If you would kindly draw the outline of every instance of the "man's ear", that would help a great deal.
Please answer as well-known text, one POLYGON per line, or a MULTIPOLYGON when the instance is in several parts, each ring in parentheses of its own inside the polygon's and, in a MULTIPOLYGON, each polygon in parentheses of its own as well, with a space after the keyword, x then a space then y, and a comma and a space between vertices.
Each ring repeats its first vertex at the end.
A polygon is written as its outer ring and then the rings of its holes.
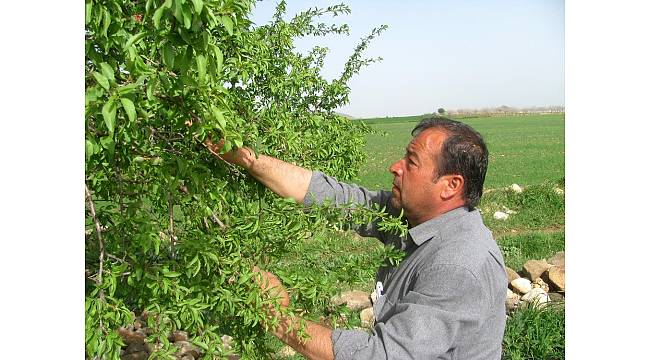
POLYGON ((463 197, 464 180, 463 176, 456 174, 446 175, 444 181, 445 186, 443 188, 440 196, 445 200, 449 200, 457 196, 463 197))

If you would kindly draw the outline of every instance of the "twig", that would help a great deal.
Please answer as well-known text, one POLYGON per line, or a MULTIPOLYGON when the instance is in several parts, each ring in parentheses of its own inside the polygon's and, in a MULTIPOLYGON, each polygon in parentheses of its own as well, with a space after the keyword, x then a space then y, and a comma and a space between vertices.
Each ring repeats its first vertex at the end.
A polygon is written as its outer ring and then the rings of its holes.
POLYGON ((214 212, 211 215, 211 219, 215 222, 223 229, 226 227, 222 221, 218 218, 214 212))
POLYGON ((121 259, 109 253, 104 254, 107 256, 107 257, 120 262, 123 263, 126 261, 123 259, 121 259))
POLYGON ((175 235, 174 234, 174 222, 173 199, 171 192, 170 191, 169 198, 169 219, 170 223, 169 232, 170 233, 172 256, 174 255, 174 250, 177 243, 177 239, 175 235))
MULTIPOLYGON (((104 245, 103 240, 101 234, 102 233, 101 226, 96 216, 95 208, 94 204, 92 200, 92 196, 89 190, 87 185, 85 185, 85 192, 90 212, 94 222, 96 230, 100 248, 99 263, 98 285, 102 286, 103 265, 105 253, 104 245)), ((101 300, 104 301, 104 294, 103 289, 100 289, 99 294, 101 300)))

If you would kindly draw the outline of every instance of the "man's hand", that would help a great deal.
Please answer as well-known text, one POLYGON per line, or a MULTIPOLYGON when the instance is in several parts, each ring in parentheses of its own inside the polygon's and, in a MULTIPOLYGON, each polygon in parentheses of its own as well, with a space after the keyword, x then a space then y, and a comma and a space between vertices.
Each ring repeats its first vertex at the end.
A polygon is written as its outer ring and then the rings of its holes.
MULTIPOLYGON (((280 301, 279 305, 283 308, 289 307, 290 301, 289 296, 278 277, 271 273, 260 269, 256 266, 253 267, 253 272, 256 273, 255 280, 257 284, 263 292, 268 293, 271 298, 279 298, 280 301)), ((269 310, 269 315, 272 316, 277 315, 277 312, 272 306, 269 310)))
MULTIPOLYGON (((334 358, 332 341, 331 340, 332 330, 322 325, 306 320, 306 331, 309 337, 307 341, 302 341, 298 335, 297 331, 297 327, 301 320, 299 317, 285 317, 278 313, 272 305, 268 310, 267 316, 272 317, 278 317, 280 321, 277 327, 271 330, 273 335, 309 359, 318 360, 330 360, 334 358)), ((254 265, 253 270, 255 274, 254 278, 258 286, 272 297, 280 299, 279 305, 283 308, 289 307, 290 301, 289 297, 281 282, 274 274, 260 269, 254 265)))
POLYGON ((241 166, 246 169, 250 168, 255 160, 255 156, 252 150, 246 147, 242 148, 235 149, 223 154, 219 154, 224 145, 225 141, 226 140, 222 139, 215 144, 209 136, 204 141, 204 145, 209 149, 212 154, 222 159, 227 162, 241 166))
POLYGON ((311 171, 275 158, 263 155, 257 156, 252 149, 245 147, 235 149, 224 154, 219 154, 226 140, 222 139, 215 144, 209 136, 203 142, 204 146, 215 156, 229 163, 238 165, 242 167, 251 175, 272 191, 284 198, 292 198, 301 203, 303 202, 311 180, 312 175, 311 171))

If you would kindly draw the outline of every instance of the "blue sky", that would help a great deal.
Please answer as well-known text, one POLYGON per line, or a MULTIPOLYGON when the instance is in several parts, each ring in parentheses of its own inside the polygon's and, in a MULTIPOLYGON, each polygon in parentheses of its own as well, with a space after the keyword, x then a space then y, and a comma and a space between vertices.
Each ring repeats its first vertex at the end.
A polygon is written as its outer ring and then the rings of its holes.
MULTIPOLYGON (((350 36, 334 35, 328 37, 296 39, 297 51, 305 52, 315 45, 327 46, 330 50, 322 73, 325 78, 332 79, 338 76, 356 44, 376 26, 386 24, 390 27, 370 44, 366 56, 382 56, 384 60, 366 67, 349 82, 351 88, 350 103, 338 111, 358 117, 414 115, 433 111, 439 107, 448 109, 493 107, 504 105, 519 107, 557 105, 564 105, 564 1, 548 0, 415 1, 349 0, 344 2, 352 9, 351 14, 322 20, 339 24, 346 23, 350 26, 350 36)), ((265 0, 257 3, 251 19, 259 25, 269 21, 275 9, 276 0, 265 0)), ((295 1, 287 0, 287 18, 301 11, 313 6, 324 7, 341 1, 295 1)))

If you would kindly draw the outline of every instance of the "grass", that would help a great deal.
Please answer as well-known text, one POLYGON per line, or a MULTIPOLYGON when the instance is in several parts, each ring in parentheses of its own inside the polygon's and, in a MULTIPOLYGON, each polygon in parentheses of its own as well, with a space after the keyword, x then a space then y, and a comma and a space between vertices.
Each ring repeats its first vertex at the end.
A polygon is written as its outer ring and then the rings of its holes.
POLYGON ((519 309, 513 313, 507 320, 503 343, 503 360, 543 359, 550 360, 564 359, 565 345, 565 313, 563 304, 538 308, 532 307, 519 309))
POLYGON ((516 271, 520 270, 526 261, 532 259, 548 259, 557 252, 564 250, 565 239, 565 235, 564 231, 547 233, 541 232, 534 232, 517 235, 510 235, 499 238, 498 243, 504 257, 505 265, 516 271))
POLYGON ((564 199, 564 185, 557 182, 545 182, 540 184, 532 185, 525 187, 523 192, 518 194, 509 189, 498 189, 486 193, 482 198, 478 207, 482 214, 484 222, 493 232, 496 238, 500 238, 502 235, 517 232, 535 230, 549 231, 562 229, 564 225, 565 204, 564 199), (509 210, 514 212, 505 220, 496 220, 493 215, 497 211, 506 212, 509 210))
MULTIPOLYGON (((482 134, 490 152, 489 167, 485 183, 485 189, 504 187, 516 183, 520 185, 530 185, 549 180, 556 180, 564 177, 564 115, 560 114, 514 117, 491 117, 460 119, 474 128, 482 134)), ((379 132, 368 135, 366 150, 369 159, 362 167, 357 181, 361 185, 372 189, 389 188, 393 178, 387 170, 390 165, 403 156, 405 147, 411 138, 410 132, 423 116, 363 120, 379 132)))

